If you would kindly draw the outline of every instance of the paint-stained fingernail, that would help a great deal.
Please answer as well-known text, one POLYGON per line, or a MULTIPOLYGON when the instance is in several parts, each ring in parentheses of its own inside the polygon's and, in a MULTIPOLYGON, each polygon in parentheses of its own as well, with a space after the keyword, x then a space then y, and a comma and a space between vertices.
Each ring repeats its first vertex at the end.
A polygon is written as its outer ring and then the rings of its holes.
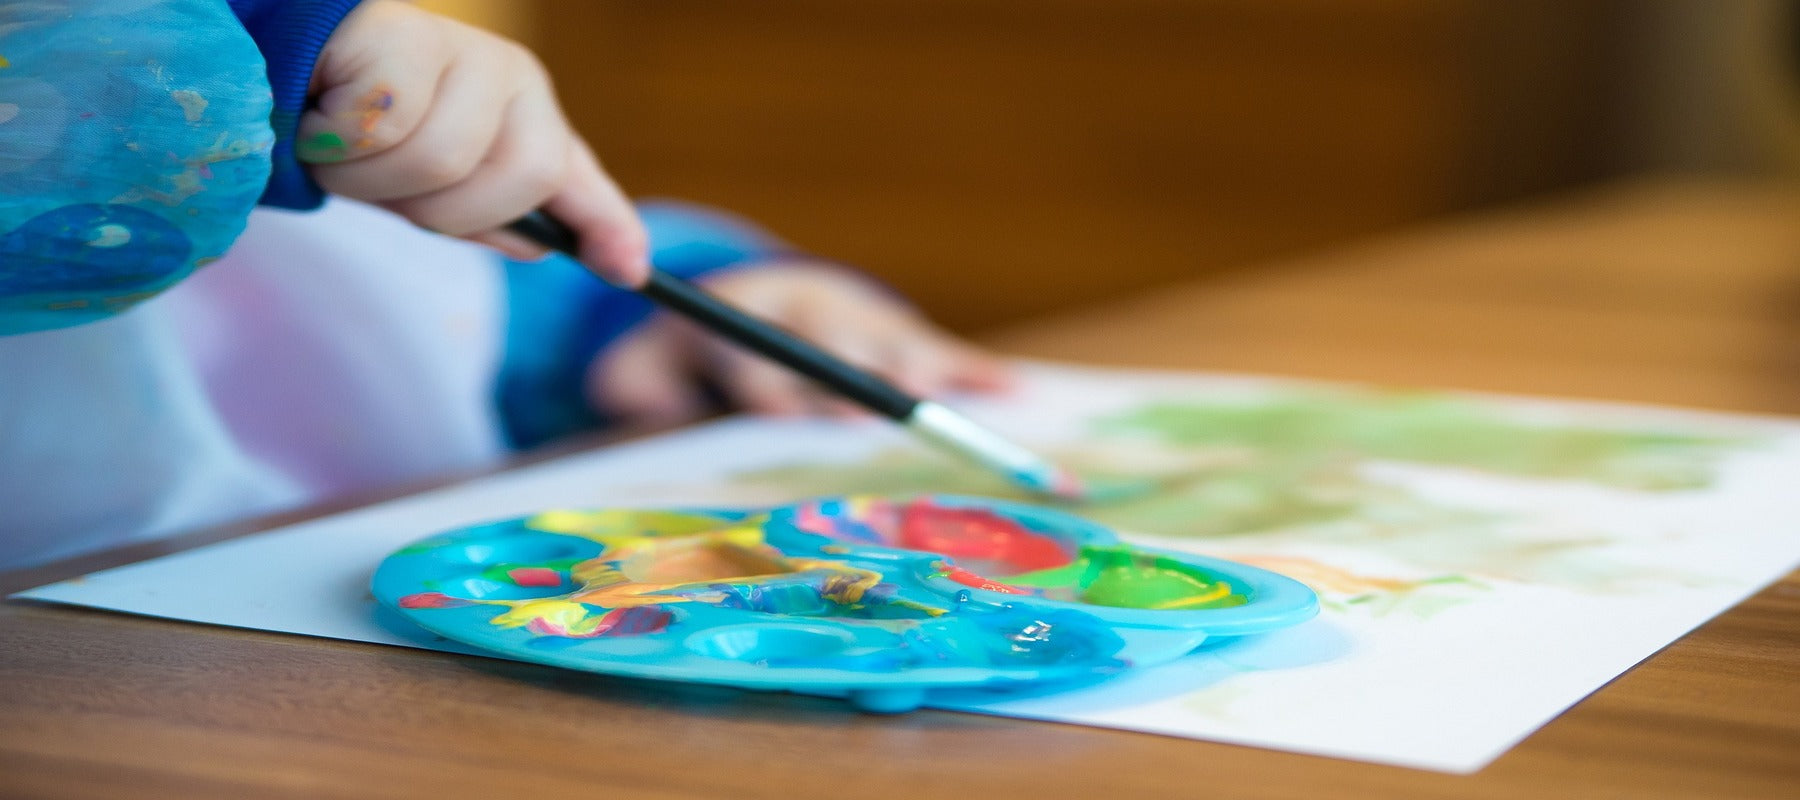
POLYGON ((358 126, 359 135, 354 144, 360 150, 374 145, 373 133, 382 118, 392 109, 394 101, 393 92, 384 85, 379 85, 365 94, 357 102, 355 112, 358 116, 358 126))

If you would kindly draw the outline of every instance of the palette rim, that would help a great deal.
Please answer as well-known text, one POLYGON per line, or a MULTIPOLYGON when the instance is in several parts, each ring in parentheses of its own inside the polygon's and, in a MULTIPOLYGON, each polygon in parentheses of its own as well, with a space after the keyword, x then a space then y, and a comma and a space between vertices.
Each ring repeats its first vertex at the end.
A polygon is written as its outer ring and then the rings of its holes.
POLYGON ((410 543, 384 558, 369 584, 378 602, 411 624, 459 643, 525 661, 605 675, 845 697, 864 711, 904 711, 919 706, 931 690, 1078 683, 1179 658, 1211 638, 1246 636, 1297 623, 1317 614, 1317 595, 1297 581, 1257 567, 1177 551, 1122 545, 1110 529, 1065 511, 992 498, 936 494, 819 498, 772 507, 730 508, 711 506, 558 510, 457 528, 410 543), (929 511, 938 527, 960 525, 989 538, 1008 521, 1044 541, 1025 541, 1039 557, 1060 547, 1069 559, 1121 549, 1250 592, 1235 606, 1197 609, 1120 608, 1032 594, 1040 590, 983 578, 974 585, 951 578, 968 575, 951 555, 904 546, 913 542, 855 540, 827 535, 834 525, 867 523, 844 509, 874 510, 907 526, 929 511), (721 573, 667 582, 657 572, 698 563, 721 573), (767 574, 725 577, 741 565, 767 574))

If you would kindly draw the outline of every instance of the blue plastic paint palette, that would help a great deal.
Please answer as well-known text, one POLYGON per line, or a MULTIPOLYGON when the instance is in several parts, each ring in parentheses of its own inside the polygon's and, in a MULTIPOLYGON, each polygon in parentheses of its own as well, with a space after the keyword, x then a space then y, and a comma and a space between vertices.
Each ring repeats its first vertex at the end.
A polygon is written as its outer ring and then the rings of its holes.
POLYGON ((933 688, 1014 686, 1076 680, 1173 660, 1210 638, 1251 634, 1301 622, 1316 613, 1317 599, 1307 587, 1277 574, 1228 561, 1122 545, 1110 530, 1067 513, 993 499, 924 496, 832 498, 765 510, 635 510, 555 511, 433 536, 388 556, 372 580, 375 597, 422 627, 448 638, 520 659, 605 674, 841 696, 867 711, 903 711, 918 707, 933 688))

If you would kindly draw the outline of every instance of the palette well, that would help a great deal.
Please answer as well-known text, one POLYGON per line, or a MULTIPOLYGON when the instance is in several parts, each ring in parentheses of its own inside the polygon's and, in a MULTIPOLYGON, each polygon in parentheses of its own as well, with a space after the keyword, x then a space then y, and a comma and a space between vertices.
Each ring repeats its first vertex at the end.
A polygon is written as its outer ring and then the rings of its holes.
POLYGON ((1171 661, 1212 638, 1255 634, 1304 621, 1318 610, 1312 590, 1284 576, 1232 562, 1126 545, 1104 526, 1061 511, 985 498, 932 496, 828 498, 771 509, 730 509, 553 511, 436 535, 395 552, 380 565, 372 584, 377 599, 420 626, 454 640, 524 660, 613 675, 839 696, 868 711, 910 711, 938 689, 1084 682, 1124 670, 1171 661))

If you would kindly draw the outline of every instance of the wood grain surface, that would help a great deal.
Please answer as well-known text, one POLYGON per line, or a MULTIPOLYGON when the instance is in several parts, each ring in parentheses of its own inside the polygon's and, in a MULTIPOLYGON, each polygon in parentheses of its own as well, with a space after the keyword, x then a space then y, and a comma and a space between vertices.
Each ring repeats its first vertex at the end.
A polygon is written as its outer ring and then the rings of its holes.
MULTIPOLYGON (((1800 580, 1791 575, 1625 674, 1476 775, 1461 777, 1140 734, 927 711, 892 718, 851 714, 838 702, 610 679, 509 662, 151 620, 15 602, 0 605, 0 798, 486 797, 497 798, 1028 798, 1644 798, 1793 797, 1800 792, 1800 580)), ((1787 187, 1655 182, 1626 186, 1508 213, 1457 221, 997 333, 991 343, 1022 354, 1099 362, 1233 370, 1673 403, 1758 412, 1800 414, 1800 192, 1787 187)), ((31 573, 42 580, 131 557, 119 554, 31 573)))

